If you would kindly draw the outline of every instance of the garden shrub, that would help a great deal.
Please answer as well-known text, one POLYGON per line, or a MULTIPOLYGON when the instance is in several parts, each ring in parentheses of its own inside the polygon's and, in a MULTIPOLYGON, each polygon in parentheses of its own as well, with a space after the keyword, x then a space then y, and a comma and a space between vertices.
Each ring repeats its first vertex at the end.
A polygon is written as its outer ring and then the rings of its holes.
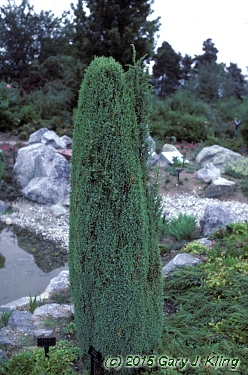
POLYGON ((152 136, 157 136, 161 139, 165 140, 166 137, 176 137, 177 141, 197 142, 206 140, 211 133, 211 127, 208 122, 206 118, 202 115, 193 115, 179 111, 174 111, 168 106, 160 102, 155 104, 149 120, 150 121, 151 133, 152 136))
POLYGON ((192 241, 183 247, 182 251, 185 252, 192 254, 205 254, 209 251, 209 247, 196 241, 192 241))
POLYGON ((166 275, 165 280, 165 299, 167 303, 173 304, 176 312, 165 317, 165 327, 163 337, 163 349, 165 354, 174 358, 190 358, 193 362, 197 354, 201 359, 201 366, 186 368, 185 374, 199 375, 230 374, 236 373, 247 374, 248 353, 246 345, 248 338, 247 322, 248 318, 247 301, 248 285, 247 281, 248 273, 247 257, 248 223, 236 223, 228 225, 226 229, 222 229, 220 233, 215 235, 214 248, 206 252, 206 260, 195 266, 173 271, 173 275, 166 275), (216 356, 218 355, 227 358, 239 359, 233 362, 232 366, 226 367, 204 366, 204 362, 207 356, 216 356))
POLYGON ((44 348, 37 348, 14 355, 10 360, 6 362, 0 359, 0 374, 11 375, 43 375, 47 374, 52 375, 70 375, 75 373, 72 368, 71 365, 72 362, 78 360, 79 356, 79 348, 73 344, 68 341, 62 341, 64 340, 58 342, 56 346, 50 348, 49 353, 49 357, 45 357, 44 348))
POLYGON ((246 157, 245 157, 234 161, 226 167, 225 172, 225 174, 227 174, 235 178, 241 178, 248 177, 248 158, 246 157))
POLYGON ((13 85, 7 84, 7 83, 3 81, 1 82, 0 83, 0 127, 1 131, 5 131, 10 130, 14 123, 16 126, 18 123, 18 118, 16 114, 19 108, 19 95, 20 97, 19 89, 17 88, 13 85))
POLYGON ((155 352, 160 342, 162 330, 162 284, 159 248, 157 238, 158 222, 160 214, 160 201, 156 194, 156 185, 147 186, 147 168, 148 146, 145 141, 147 130, 145 119, 146 104, 149 99, 149 90, 138 64, 130 68, 125 74, 121 66, 112 58, 99 57, 94 59, 86 71, 79 94, 79 101, 75 119, 73 141, 71 184, 69 251, 69 266, 72 295, 75 306, 75 319, 83 363, 88 370, 90 363, 88 352, 90 345, 102 353, 104 359, 109 355, 121 355, 125 357, 131 353, 150 353, 155 352))

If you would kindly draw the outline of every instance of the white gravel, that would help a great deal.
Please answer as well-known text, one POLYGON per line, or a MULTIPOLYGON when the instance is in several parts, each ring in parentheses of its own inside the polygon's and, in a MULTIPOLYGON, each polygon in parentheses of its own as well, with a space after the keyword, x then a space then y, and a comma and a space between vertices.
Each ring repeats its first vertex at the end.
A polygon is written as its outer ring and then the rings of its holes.
MULTIPOLYGON (((30 230, 36 234, 40 235, 45 239, 53 240, 60 244, 68 250, 69 224, 69 208, 65 206, 65 213, 60 217, 56 217, 51 210, 51 205, 43 205, 21 198, 12 204, 13 213, 11 214, 0 215, 0 220, 6 223, 6 219, 11 219, 13 225, 30 230)), ((228 209, 231 212, 239 216, 241 222, 248 221, 248 204, 241 203, 234 201, 226 201, 224 202, 217 199, 203 198, 190 194, 183 194, 174 196, 164 195, 162 204, 166 217, 175 217, 182 213, 190 215, 196 215, 198 224, 204 213, 205 208, 208 204, 217 203, 228 209)))

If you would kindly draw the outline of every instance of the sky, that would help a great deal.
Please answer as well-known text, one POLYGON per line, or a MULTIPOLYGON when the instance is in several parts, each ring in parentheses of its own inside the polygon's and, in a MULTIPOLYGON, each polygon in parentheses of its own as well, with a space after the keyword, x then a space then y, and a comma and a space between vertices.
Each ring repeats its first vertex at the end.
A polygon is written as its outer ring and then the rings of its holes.
MULTIPOLYGON (((247 74, 248 58, 248 50, 247 46, 248 36, 248 0, 242 0, 231 1, 223 0, 207 0, 203 1, 195 0, 155 0, 151 7, 154 11, 152 18, 161 17, 160 21, 161 25, 159 33, 160 36, 157 43, 158 48, 164 41, 168 42, 175 51, 183 55, 187 54, 193 57, 203 53, 202 48, 204 41, 210 38, 218 50, 218 63, 224 62, 228 68, 231 63, 236 63, 241 70, 243 74, 247 74)), ((31 5, 34 5, 34 9, 37 13, 41 10, 52 10, 56 16, 60 16, 64 10, 70 10, 70 2, 76 3, 76 0, 30 0, 31 5)), ((0 0, 0 4, 5 2, 7 0, 0 0)), ((16 0, 17 5, 21 0, 16 0)))

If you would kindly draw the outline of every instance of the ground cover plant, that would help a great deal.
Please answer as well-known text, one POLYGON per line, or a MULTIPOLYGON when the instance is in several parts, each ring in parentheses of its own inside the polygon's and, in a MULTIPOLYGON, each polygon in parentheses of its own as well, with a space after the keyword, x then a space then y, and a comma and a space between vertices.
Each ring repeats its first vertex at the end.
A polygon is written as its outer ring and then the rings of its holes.
POLYGON ((79 348, 71 343, 67 341, 59 341, 56 346, 50 348, 48 357, 45 357, 44 348, 37 348, 17 354, 8 361, 7 362, 3 361, 0 362, 0 374, 5 375, 43 375, 47 374, 56 375, 67 375, 76 374, 72 367, 72 362, 75 361, 79 358, 79 348))
MULTIPOLYGON (((215 242, 212 251, 203 245, 199 246, 195 243, 187 245, 182 251, 187 251, 196 254, 205 254, 204 262, 195 266, 177 270, 165 277, 165 303, 171 303, 177 311, 164 319, 163 343, 163 350, 170 358, 190 358, 188 365, 185 369, 184 374, 210 375, 223 374, 247 374, 248 352, 247 346, 248 334, 248 313, 247 306, 248 284, 248 223, 241 224, 228 225, 226 230, 220 230, 212 237, 215 242), (233 362, 227 366, 227 362, 219 361, 224 358, 232 358, 233 362), (190 360, 193 364, 199 355, 199 366, 189 366, 190 360), (213 358, 206 363, 207 358, 213 358)), ((179 374, 178 368, 174 368, 175 374, 179 374)))

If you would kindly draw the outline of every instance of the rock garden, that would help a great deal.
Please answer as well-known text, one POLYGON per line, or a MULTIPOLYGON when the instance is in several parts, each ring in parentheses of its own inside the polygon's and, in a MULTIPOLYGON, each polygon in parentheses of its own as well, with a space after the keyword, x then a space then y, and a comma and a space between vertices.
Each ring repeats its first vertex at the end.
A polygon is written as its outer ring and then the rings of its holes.
MULTIPOLYGON (((151 149, 151 155, 148 161, 152 166, 151 179, 159 169, 162 212, 158 239, 160 246, 163 269, 162 273, 165 283, 164 310, 165 328, 163 341, 171 341, 170 358, 190 356, 192 362, 196 354, 200 355, 203 365, 206 355, 224 354, 232 358, 238 357, 239 361, 236 369, 223 365, 223 371, 236 370, 239 364, 242 374, 248 359, 248 353, 244 347, 247 340, 247 324, 245 304, 245 297, 247 293, 247 276, 248 239, 247 235, 248 201, 245 180, 247 176, 247 159, 241 155, 218 146, 187 149, 187 144, 175 145, 164 145, 161 154, 155 154, 155 149, 151 149), (183 352, 186 345, 187 353, 183 352)), ((47 129, 42 129, 30 136, 30 140, 17 151, 12 163, 9 158, 5 158, 7 172, 12 166, 13 174, 9 174, 1 189, 9 193, 1 203, 1 222, 25 228, 44 239, 51 239, 58 242, 64 249, 68 249, 68 220, 70 162, 56 150, 67 150, 72 142, 69 138, 62 139, 47 129)), ((57 337, 57 353, 53 347, 51 352, 56 358, 68 352, 71 359, 68 371, 82 371, 78 357, 77 340, 75 332, 74 311, 66 269, 53 279, 42 294, 33 296, 26 296, 1 307, 0 353, 2 360, 3 371, 7 371, 5 366, 14 366, 16 353, 21 353, 18 361, 25 361, 25 350, 32 349, 30 356, 42 358, 42 349, 36 349, 38 337, 57 337)), ((206 374, 212 374, 216 369, 211 361, 206 374)), ((190 367, 190 358, 187 365, 191 374, 201 374, 190 367)), ((172 361, 171 368, 178 374, 179 366, 174 366, 172 361)), ((154 142, 150 136, 149 141, 154 142)))

